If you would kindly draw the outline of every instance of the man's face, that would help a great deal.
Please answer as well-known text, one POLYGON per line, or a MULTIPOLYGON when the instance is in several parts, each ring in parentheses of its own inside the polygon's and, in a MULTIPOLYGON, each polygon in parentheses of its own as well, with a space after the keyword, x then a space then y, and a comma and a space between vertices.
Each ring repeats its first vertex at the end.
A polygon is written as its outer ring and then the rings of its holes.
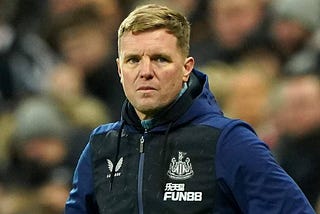
POLYGON ((129 32, 123 35, 119 42, 119 57, 117 60, 118 70, 125 93, 129 101, 135 108, 140 119, 150 119, 160 110, 175 100, 183 86, 183 82, 187 81, 190 73, 193 69, 194 61, 192 57, 187 58, 182 55, 181 51, 177 46, 177 39, 173 34, 169 34, 165 29, 160 29, 136 34, 129 32))
POLYGON ((255 30, 261 22, 263 18, 263 1, 259 0, 211 0, 210 3, 210 10, 212 11, 209 16, 211 25, 213 29, 215 34, 222 46, 228 49, 232 49, 239 48, 251 33, 255 31, 255 30))

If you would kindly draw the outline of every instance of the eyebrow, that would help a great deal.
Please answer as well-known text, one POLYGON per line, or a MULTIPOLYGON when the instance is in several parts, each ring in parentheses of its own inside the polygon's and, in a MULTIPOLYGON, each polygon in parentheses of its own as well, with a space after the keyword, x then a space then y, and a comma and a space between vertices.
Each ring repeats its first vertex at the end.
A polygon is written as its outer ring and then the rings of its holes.
MULTIPOLYGON (((172 58, 169 54, 163 53, 153 53, 155 54, 151 54, 150 57, 151 58, 155 58, 162 57, 167 59, 171 59, 172 58)), ((134 57, 140 58, 141 56, 141 54, 129 53, 128 54, 124 54, 124 57, 122 58, 126 59, 134 57)))
POLYGON ((138 54, 134 54, 130 53, 125 55, 124 55, 123 59, 126 60, 130 58, 138 58, 142 57, 138 54))
POLYGON ((170 61, 171 61, 172 57, 170 55, 162 53, 158 54, 153 54, 151 57, 152 59, 157 58, 164 58, 170 61))

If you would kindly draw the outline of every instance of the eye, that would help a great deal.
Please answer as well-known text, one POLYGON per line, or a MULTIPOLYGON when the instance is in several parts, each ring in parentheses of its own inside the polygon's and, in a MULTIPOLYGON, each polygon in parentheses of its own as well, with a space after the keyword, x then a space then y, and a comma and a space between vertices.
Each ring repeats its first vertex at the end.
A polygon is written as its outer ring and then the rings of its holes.
POLYGON ((163 56, 162 56, 158 55, 160 56, 155 56, 153 60, 159 63, 164 63, 169 62, 168 58, 167 58, 163 56))
POLYGON ((160 57, 156 59, 158 60, 156 61, 161 62, 167 62, 167 59, 163 57, 160 57))
POLYGON ((140 59, 137 57, 133 57, 129 58, 125 61, 130 64, 134 64, 139 63, 140 59))

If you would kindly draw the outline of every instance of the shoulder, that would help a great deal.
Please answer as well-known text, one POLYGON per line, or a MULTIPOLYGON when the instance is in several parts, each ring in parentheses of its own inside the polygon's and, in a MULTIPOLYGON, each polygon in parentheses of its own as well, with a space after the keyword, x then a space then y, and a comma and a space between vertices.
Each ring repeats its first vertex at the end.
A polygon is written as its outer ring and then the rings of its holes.
POLYGON ((273 157, 269 148, 256 134, 253 128, 248 124, 243 121, 239 120, 228 120, 224 122, 219 139, 217 143, 216 154, 217 170, 219 170, 219 166, 227 166, 235 169, 241 167, 248 167, 252 170, 259 169, 261 166, 261 164, 265 164, 272 160, 273 162, 273 157))
POLYGON ((249 125, 242 121, 232 121, 226 124, 222 130, 217 146, 216 155, 216 175, 219 182, 225 184, 230 193, 236 200, 238 204, 245 213, 266 213, 266 211, 283 209, 287 213, 312 213, 310 206, 304 195, 296 184, 292 179, 279 165, 275 160, 269 148, 255 133, 253 129, 249 125), (307 212, 299 212, 302 210, 307 210, 307 212), (291 204, 295 201, 294 205, 291 204))
POLYGON ((226 182, 234 182, 233 178, 229 176, 230 172, 234 172, 249 173, 250 175, 259 174, 259 175, 264 174, 267 170, 276 168, 279 169, 269 148, 256 134, 253 128, 248 124, 243 121, 239 120, 230 120, 229 122, 225 122, 224 126, 222 127, 220 136, 216 146, 216 165, 217 177, 221 176, 225 179, 231 179, 226 182))
POLYGON ((112 130, 116 130, 120 128, 120 121, 117 121, 117 122, 105 124, 99 126, 92 131, 91 136, 102 134, 106 133, 107 132, 112 130))

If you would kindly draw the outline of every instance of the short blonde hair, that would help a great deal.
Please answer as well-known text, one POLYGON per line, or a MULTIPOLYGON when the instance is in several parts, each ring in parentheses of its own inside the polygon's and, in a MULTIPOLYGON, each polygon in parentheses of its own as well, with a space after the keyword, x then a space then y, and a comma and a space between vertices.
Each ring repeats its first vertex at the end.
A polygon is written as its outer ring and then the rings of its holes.
POLYGON ((167 7, 154 4, 149 4, 138 7, 129 14, 123 21, 120 26, 118 30, 118 45, 119 47, 121 37, 123 36, 125 32, 132 32, 133 34, 143 32, 159 29, 167 29, 169 33, 173 34, 177 39, 177 44, 181 51, 183 55, 188 56, 190 47, 189 43, 190 39, 190 24, 185 16, 178 12, 171 9, 167 7))

